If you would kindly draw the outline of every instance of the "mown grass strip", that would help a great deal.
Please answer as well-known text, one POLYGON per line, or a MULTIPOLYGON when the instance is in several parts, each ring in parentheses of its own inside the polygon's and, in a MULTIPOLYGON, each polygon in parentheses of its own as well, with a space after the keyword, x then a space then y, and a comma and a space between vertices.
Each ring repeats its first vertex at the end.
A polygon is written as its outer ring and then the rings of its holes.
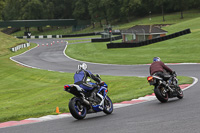
POLYGON ((98 43, 88 43, 72 45, 69 45, 66 51, 66 54, 72 58, 89 62, 93 62, 109 64, 125 64, 129 65, 134 64, 147 64, 152 62, 152 58, 157 56, 161 57, 162 61, 166 62, 167 63, 181 63, 185 62, 192 63, 199 63, 200 61, 199 57, 200 55, 199 50, 200 52, 200 46, 199 44, 200 40, 199 35, 200 37, 200 30, 199 25, 200 17, 190 20, 170 26, 164 28, 170 33, 174 33, 185 29, 190 28, 192 32, 191 34, 184 35, 176 38, 160 42, 145 46, 133 48, 125 48, 111 49, 107 49, 106 44, 106 42, 98 43))

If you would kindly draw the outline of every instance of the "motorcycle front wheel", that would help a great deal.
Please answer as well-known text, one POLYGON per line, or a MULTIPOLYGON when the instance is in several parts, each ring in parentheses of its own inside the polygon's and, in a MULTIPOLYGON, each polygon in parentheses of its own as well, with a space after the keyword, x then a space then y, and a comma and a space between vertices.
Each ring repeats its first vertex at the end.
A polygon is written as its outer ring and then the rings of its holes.
POLYGON ((168 93, 166 92, 164 87, 162 86, 157 86, 154 88, 154 92, 157 99, 162 103, 166 103, 168 100, 168 93))
POLYGON ((76 97, 74 97, 70 100, 69 104, 69 108, 70 112, 74 118, 78 119, 79 120, 84 119, 87 113, 87 108, 83 105, 82 104, 81 99, 76 97))
POLYGON ((178 92, 177 98, 182 99, 183 97, 183 91, 179 86, 177 89, 177 94, 178 92))
POLYGON ((106 114, 111 114, 113 111, 113 104, 111 100, 107 95, 104 101, 104 107, 103 112, 106 114))

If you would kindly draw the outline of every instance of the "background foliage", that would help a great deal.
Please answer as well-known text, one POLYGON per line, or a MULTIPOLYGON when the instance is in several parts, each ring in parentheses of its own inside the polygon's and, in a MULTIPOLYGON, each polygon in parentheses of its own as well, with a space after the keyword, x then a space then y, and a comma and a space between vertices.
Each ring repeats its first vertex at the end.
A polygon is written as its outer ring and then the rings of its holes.
POLYGON ((43 19, 67 19, 72 18, 84 20, 91 20, 91 22, 100 22, 103 20, 105 20, 107 24, 111 23, 112 21, 125 22, 129 21, 134 18, 146 16, 153 14, 159 14, 162 12, 164 22, 164 14, 167 13, 180 11, 180 18, 184 18, 183 11, 190 9, 200 9, 200 0, 0 0, 0 19, 6 20, 10 20, 43 19))

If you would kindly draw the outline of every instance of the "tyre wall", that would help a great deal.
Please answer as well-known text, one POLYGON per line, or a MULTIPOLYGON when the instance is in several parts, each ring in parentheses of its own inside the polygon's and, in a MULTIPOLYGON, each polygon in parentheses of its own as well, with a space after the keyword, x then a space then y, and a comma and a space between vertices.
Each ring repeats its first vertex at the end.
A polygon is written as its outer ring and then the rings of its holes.
POLYGON ((167 35, 162 37, 156 38, 149 40, 144 41, 136 43, 128 43, 124 42, 120 43, 108 43, 107 46, 108 50, 110 48, 125 48, 138 47, 147 45, 158 42, 164 41, 170 39, 171 39, 187 34, 191 33, 190 29, 186 29, 182 31, 181 31, 171 34, 167 35))

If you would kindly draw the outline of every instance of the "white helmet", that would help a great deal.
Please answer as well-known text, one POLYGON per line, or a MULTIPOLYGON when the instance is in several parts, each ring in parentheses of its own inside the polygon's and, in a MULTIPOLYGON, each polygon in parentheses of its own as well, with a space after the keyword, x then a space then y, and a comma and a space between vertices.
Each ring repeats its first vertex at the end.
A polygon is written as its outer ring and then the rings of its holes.
POLYGON ((81 64, 79 64, 78 67, 79 71, 81 69, 86 70, 87 68, 87 64, 83 63, 81 64))

